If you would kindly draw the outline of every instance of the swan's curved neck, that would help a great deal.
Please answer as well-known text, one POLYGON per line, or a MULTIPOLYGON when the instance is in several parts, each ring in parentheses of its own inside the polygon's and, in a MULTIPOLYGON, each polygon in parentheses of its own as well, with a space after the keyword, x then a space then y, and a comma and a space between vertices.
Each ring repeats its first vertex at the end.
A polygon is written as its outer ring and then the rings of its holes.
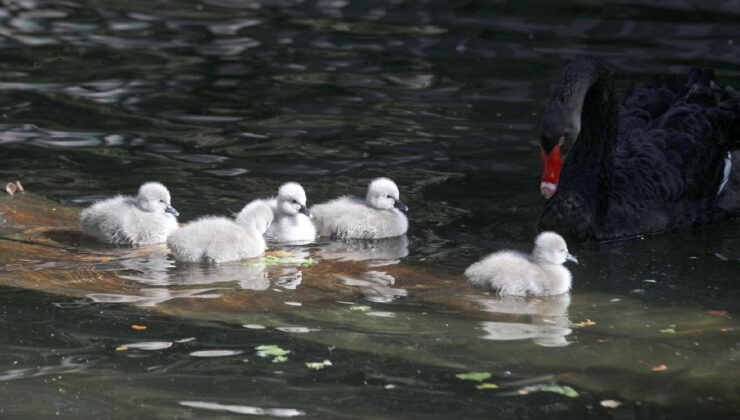
POLYGON ((551 99, 552 105, 560 105, 564 115, 577 120, 578 135, 569 152, 562 169, 559 189, 568 188, 569 183, 576 182, 580 190, 597 188, 599 184, 608 185, 608 179, 611 175, 612 153, 616 144, 618 118, 617 103, 614 91, 611 72, 594 59, 578 60, 567 67, 551 99), (585 181, 588 185, 582 185, 585 181))
POLYGON ((552 131, 563 134, 567 131, 573 132, 576 137, 581 127, 581 118, 584 102, 590 89, 600 78, 604 67, 594 58, 581 57, 566 66, 549 100, 544 121, 548 125, 552 126, 552 131))

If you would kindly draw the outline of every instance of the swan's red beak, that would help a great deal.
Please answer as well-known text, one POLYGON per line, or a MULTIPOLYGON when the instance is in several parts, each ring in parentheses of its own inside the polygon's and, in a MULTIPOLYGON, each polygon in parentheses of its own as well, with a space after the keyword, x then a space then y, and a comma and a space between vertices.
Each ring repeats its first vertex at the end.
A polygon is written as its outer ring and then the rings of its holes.
POLYGON ((548 200, 555 193, 559 179, 560 172, 562 164, 562 160, 560 154, 560 145, 556 145, 552 150, 549 155, 541 148, 541 155, 544 165, 543 175, 541 181, 540 189, 543 196, 548 200))

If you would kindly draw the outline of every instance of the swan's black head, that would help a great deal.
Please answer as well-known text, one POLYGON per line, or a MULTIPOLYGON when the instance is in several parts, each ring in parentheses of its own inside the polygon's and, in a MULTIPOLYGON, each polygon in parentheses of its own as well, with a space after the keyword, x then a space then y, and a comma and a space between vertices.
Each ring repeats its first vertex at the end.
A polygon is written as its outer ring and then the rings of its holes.
POLYGON ((543 195, 549 199, 554 193, 557 187, 561 167, 578 136, 581 128, 581 115, 583 104, 586 94, 593 83, 599 78, 603 67, 596 59, 588 57, 580 57, 567 65, 554 89, 544 114, 540 129, 541 154, 544 165, 544 169, 540 188, 543 195))
POLYGON ((544 166, 540 187, 542 195, 549 199, 554 193, 558 184, 561 167, 578 136, 580 129, 580 109, 576 112, 551 103, 547 109, 542 122, 540 131, 541 156, 544 166))

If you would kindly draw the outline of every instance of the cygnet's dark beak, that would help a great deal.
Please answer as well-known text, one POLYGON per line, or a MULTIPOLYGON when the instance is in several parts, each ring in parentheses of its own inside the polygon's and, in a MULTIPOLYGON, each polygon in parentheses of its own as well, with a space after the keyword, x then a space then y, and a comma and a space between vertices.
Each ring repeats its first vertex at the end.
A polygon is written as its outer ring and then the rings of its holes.
POLYGON ((408 207, 403 203, 399 200, 395 200, 395 202, 394 207, 402 211, 403 212, 408 212, 408 207))
POLYGON ((313 216, 309 209, 304 205, 300 205, 300 207, 299 212, 305 215, 310 218, 313 218, 313 216))
POLYGON ((567 260, 571 261, 577 264, 579 263, 578 259, 573 255, 569 253, 567 253, 566 257, 566 261, 567 260))
POLYGON ((175 208, 170 205, 167 205, 166 209, 165 207, 165 212, 170 213, 177 217, 179 214, 175 208))

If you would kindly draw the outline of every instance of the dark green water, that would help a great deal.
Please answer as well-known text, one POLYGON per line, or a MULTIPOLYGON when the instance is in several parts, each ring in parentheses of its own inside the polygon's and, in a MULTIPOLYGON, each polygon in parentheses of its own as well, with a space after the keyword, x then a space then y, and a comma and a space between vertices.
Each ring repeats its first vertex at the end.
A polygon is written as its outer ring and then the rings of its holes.
POLYGON ((172 278, 186 284, 207 284, 235 277, 248 279, 236 286, 266 294, 284 293, 286 302, 301 302, 301 271, 294 268, 266 277, 177 266, 163 254, 125 261, 120 269, 149 301, 111 303, 112 297, 82 300, 0 286, 0 417, 189 418, 297 415, 314 418, 729 418, 740 414, 740 324, 740 222, 609 245, 570 245, 583 264, 571 267, 575 281, 571 298, 529 303, 501 301, 467 290, 457 274, 482 255, 500 248, 529 249, 540 205, 537 123, 551 86, 565 63, 582 52, 598 56, 615 70, 621 90, 659 74, 685 75, 692 66, 714 67, 720 82, 740 88, 740 4, 727 1, 666 1, 650 7, 626 0, 601 7, 592 2, 258 0, 162 1, 2 1, 0 17, 0 182, 20 179, 29 190, 77 207, 116 193, 133 193, 141 182, 155 179, 168 185, 183 222, 204 214, 229 214, 253 198, 271 196, 283 181, 300 181, 314 204, 341 194, 362 194, 370 178, 392 176, 411 210, 408 253, 401 262, 446 274, 451 289, 444 305, 418 293, 388 291, 383 276, 373 272, 342 299, 334 299, 335 287, 312 292, 327 296, 328 304, 305 304, 292 311, 262 311, 179 318, 154 314, 139 307, 172 300, 172 278), (479 390, 454 375, 470 371, 489 372, 499 388, 479 390), (292 351, 285 364, 258 357, 254 347, 273 343, 292 351), (543 384, 573 387, 579 396, 519 390, 543 384), (484 301, 489 311, 471 312, 450 303, 484 301), (139 342, 161 342, 160 349, 114 349, 139 342), (370 312, 348 311, 345 301, 373 307, 370 312), (304 364, 325 360, 333 364, 314 371, 304 364), (603 399, 623 403, 615 409, 600 406, 603 399), (196 351, 233 350, 218 357, 196 351), (146 324, 146 332, 131 330, 130 324, 146 324), (596 326, 571 326, 590 318, 596 326), (268 326, 263 329, 244 328, 242 324, 268 326), (726 310, 729 318, 707 313, 726 310), (651 371, 664 363, 667 371, 651 371))

